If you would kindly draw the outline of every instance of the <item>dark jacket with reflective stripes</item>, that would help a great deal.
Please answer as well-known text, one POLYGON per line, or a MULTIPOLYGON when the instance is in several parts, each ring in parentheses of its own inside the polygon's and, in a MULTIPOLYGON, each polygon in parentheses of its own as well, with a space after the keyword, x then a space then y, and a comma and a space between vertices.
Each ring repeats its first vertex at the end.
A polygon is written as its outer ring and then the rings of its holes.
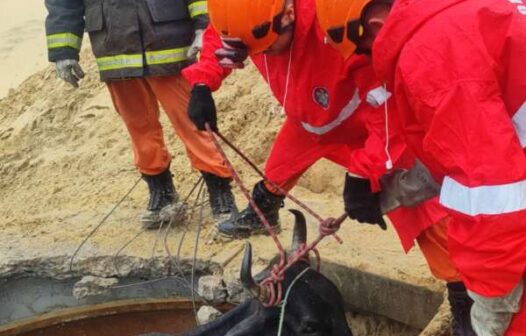
POLYGON ((177 75, 189 62, 186 56, 187 51, 193 40, 195 30, 206 28, 208 21, 206 0, 44 0, 49 13, 46 21, 46 25, 49 60, 53 62, 66 59, 78 59, 84 30, 88 32, 100 72, 102 81, 148 76, 177 75))

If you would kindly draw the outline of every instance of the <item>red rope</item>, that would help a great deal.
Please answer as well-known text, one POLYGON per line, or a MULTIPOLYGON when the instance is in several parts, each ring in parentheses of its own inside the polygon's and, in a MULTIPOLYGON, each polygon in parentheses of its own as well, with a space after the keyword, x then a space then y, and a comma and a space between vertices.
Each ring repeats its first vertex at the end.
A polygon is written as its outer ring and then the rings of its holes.
POLYGON ((273 267, 269 277, 262 281, 260 285, 268 287, 270 295, 269 302, 263 304, 266 306, 276 306, 281 303, 283 291, 282 283, 286 271, 300 260, 308 258, 311 251, 315 254, 317 261, 317 270, 320 271, 321 259, 320 254, 316 247, 326 236, 333 235, 341 245, 342 241, 336 234, 347 215, 345 213, 337 219, 332 218, 324 219, 302 202, 295 198, 271 181, 267 179, 261 171, 234 145, 218 132, 213 132, 207 123, 206 128, 214 143, 218 151, 224 159, 225 163, 237 185, 238 185, 263 224, 265 228, 276 244, 280 257, 280 262, 273 267), (287 260, 284 248, 270 224, 250 195, 249 191, 244 185, 236 171, 221 146, 216 136, 221 139, 250 165, 265 181, 269 183, 281 193, 305 210, 320 221, 319 232, 317 239, 307 246, 303 245, 287 260))
MULTIPOLYGON (((248 165, 252 167, 255 172, 263 179, 279 192, 280 194, 289 199, 294 203, 298 205, 308 213, 318 220, 321 224, 324 220, 323 218, 303 202, 298 199, 289 193, 272 181, 267 178, 263 173, 245 154, 218 131, 214 133, 242 158, 248 165)), ((334 231, 332 234, 338 243, 342 244, 344 242, 336 235, 334 231)))
POLYGON ((285 251, 282 245, 273 229, 270 224, 257 205, 250 195, 249 191, 244 185, 236 171, 226 155, 215 135, 208 124, 206 124, 206 128, 214 143, 217 149, 223 158, 227 167, 232 175, 233 178, 237 185, 239 186, 245 197, 249 202, 251 206, 255 211, 257 215, 263 224, 265 228, 274 241, 278 249, 280 256, 280 266, 284 266, 286 262, 286 258, 285 251))

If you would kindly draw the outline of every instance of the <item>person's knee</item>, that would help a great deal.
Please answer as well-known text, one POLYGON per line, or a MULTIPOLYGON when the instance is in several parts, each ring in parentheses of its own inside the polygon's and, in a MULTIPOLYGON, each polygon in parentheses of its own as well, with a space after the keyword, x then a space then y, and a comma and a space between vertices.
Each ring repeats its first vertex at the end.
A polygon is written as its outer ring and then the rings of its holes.
POLYGON ((524 287, 524 283, 522 280, 510 293, 505 296, 499 297, 488 297, 482 296, 471 291, 468 291, 469 296, 473 299, 474 303, 471 311, 472 323, 474 329, 478 336, 503 336, 508 328, 514 315, 520 311, 524 287))

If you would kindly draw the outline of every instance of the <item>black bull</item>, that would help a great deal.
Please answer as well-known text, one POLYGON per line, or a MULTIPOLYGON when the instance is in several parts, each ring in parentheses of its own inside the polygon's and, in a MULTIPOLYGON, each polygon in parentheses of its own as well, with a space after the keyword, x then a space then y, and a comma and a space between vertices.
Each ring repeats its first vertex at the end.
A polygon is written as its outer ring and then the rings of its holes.
MULTIPOLYGON (((291 290, 286 307, 283 324, 282 336, 353 336, 347 324, 343 306, 343 298, 334 284, 320 273, 311 269, 300 277, 291 290)), ((281 308, 277 307, 265 308, 258 299, 253 299, 243 303, 216 320, 178 336, 247 336, 251 335, 264 336, 276 336, 279 327, 281 308)), ((252 259, 251 247, 247 243, 241 271, 241 280, 244 286, 248 290, 257 298, 262 299, 266 296, 264 287, 258 286, 251 273, 252 259)), ((301 212, 292 210, 296 218, 294 230, 292 253, 306 240, 306 223, 305 218, 301 212)), ((300 261, 285 272, 283 284, 283 293, 285 293, 291 284, 298 275, 311 265, 306 261, 300 261)), ((151 333, 143 336, 170 336, 167 334, 151 333)))

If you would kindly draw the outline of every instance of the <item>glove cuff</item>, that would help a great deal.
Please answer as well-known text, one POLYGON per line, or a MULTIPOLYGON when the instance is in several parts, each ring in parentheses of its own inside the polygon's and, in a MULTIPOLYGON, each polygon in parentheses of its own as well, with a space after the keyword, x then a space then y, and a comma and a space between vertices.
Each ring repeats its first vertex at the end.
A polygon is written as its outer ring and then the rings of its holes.
POLYGON ((349 185, 353 193, 373 193, 370 181, 367 179, 351 176, 348 174, 346 174, 346 184, 349 185))
POLYGON ((193 86, 192 90, 192 94, 211 94, 211 90, 207 85, 197 84, 193 86))

